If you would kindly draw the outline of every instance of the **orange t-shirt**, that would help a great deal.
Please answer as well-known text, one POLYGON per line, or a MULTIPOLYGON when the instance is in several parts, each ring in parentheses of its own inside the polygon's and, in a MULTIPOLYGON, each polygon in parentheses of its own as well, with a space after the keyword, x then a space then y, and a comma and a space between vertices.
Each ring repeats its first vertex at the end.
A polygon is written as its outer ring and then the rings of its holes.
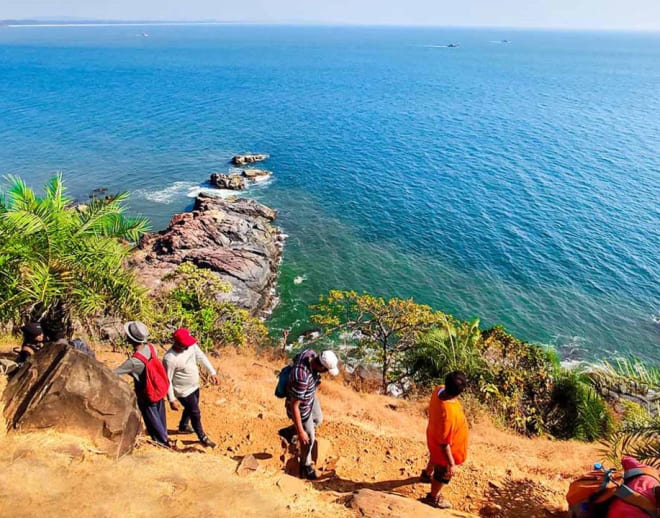
POLYGON ((437 465, 448 466, 449 462, 442 448, 443 445, 450 445, 455 464, 462 464, 467 459, 468 433, 468 425, 460 402, 456 399, 449 401, 444 401, 437 396, 440 392, 445 388, 441 385, 434 388, 430 401, 427 431, 427 444, 430 452, 431 462, 437 465))

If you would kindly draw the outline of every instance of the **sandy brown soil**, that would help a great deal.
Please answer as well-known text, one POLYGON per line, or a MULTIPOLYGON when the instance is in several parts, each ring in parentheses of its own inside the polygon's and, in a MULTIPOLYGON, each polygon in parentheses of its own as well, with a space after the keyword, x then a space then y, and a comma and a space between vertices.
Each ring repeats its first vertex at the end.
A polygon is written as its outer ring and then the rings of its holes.
MULTIPOLYGON (((219 445, 214 451, 197 447, 194 436, 174 433, 179 416, 168 410, 168 428, 187 452, 170 452, 142 441, 134 453, 116 462, 106 458, 76 438, 53 433, 25 434, 12 433, 0 438, 0 516, 58 515, 85 516, 357 516, 346 504, 353 491, 364 488, 397 493, 416 500, 429 490, 417 478, 427 459, 425 445, 425 401, 413 402, 353 391, 338 380, 326 379, 318 390, 325 421, 318 429, 320 480, 306 483, 284 472, 293 469, 292 456, 277 435, 277 430, 289 424, 281 400, 274 397, 275 374, 282 362, 244 352, 226 350, 212 360, 220 373, 220 386, 204 386, 201 392, 203 420, 207 432, 219 445), (259 460, 259 470, 242 477, 234 473, 239 461, 250 453, 259 460)), ((596 445, 524 438, 495 427, 486 419, 477 419, 471 430, 470 458, 443 492, 456 509, 484 516, 535 517, 564 515, 564 495, 571 479, 585 471, 599 456, 596 445)), ((112 368, 124 360, 120 353, 104 352, 99 357, 112 368)))

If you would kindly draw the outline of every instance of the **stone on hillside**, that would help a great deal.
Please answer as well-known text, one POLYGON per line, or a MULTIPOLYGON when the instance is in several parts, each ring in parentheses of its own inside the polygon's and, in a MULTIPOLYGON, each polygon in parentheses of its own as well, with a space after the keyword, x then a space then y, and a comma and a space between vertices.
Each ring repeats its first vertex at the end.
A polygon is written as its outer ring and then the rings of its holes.
POLYGON ((240 462, 236 470, 236 473, 241 476, 249 475, 258 469, 259 464, 257 459, 251 454, 244 456, 240 462))
POLYGON ((416 500, 392 493, 380 492, 368 489, 361 489, 353 494, 350 504, 353 510, 357 511, 358 515, 367 518, 398 518, 406 516, 413 516, 417 518, 462 517, 476 516, 459 511, 451 510, 442 510, 433 508, 416 500))
POLYGON ((270 156, 266 154, 245 154, 243 155, 236 155, 232 157, 231 161, 234 165, 241 166, 247 164, 265 160, 270 156))
POLYGON ((114 457, 120 457, 133 449, 141 424, 132 387, 99 362, 65 344, 52 344, 41 350, 10 379, 2 397, 5 405, 4 414, 9 428, 24 431, 32 431, 50 429, 84 437, 92 441, 96 448, 114 457))

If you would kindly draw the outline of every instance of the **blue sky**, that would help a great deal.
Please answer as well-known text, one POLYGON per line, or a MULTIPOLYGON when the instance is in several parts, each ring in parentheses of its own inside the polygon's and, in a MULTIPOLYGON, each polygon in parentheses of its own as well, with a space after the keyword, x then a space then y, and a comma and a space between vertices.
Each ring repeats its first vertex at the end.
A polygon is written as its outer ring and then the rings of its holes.
POLYGON ((274 23, 299 23, 476 26, 531 27, 643 30, 660 30, 660 0, 237 0, 0 0, 0 18, 63 17, 97 19, 120 19, 183 20, 206 19, 274 23))

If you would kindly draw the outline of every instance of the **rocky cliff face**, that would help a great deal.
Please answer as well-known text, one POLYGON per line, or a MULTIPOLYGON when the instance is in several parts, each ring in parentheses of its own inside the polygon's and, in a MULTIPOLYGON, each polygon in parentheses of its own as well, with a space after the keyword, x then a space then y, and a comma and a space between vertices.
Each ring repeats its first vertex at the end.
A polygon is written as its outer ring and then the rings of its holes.
POLYGON ((266 316, 275 303, 274 291, 283 243, 283 234, 271 223, 276 217, 277 212, 254 200, 243 199, 227 200, 200 193, 197 198, 192 212, 175 215, 171 220, 168 228, 160 232, 143 236, 138 248, 129 263, 137 270, 138 279, 153 292, 163 286, 162 278, 182 263, 188 261, 199 267, 210 269, 232 285, 232 291, 227 294, 218 294, 219 298, 230 301, 258 316, 266 316))

